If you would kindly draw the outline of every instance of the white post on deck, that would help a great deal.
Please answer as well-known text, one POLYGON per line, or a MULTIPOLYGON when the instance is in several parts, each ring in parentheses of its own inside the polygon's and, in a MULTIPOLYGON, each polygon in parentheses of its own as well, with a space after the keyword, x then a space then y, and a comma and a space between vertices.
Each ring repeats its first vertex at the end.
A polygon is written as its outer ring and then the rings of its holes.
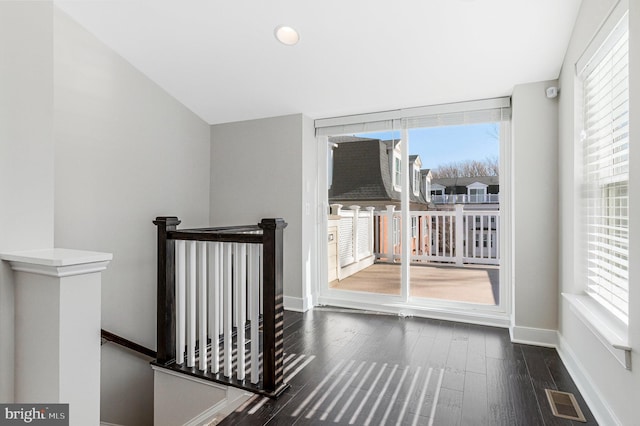
POLYGON ((394 262, 394 226, 393 222, 395 206, 393 205, 387 205, 386 216, 387 214, 387 233, 386 231, 387 240, 386 251, 385 256, 389 261, 394 262))
POLYGON ((463 204, 455 204, 455 243, 456 265, 461 266, 463 265, 465 230, 464 231, 463 204))
POLYGON ((353 212, 352 238, 352 247, 354 263, 356 263, 360 260, 359 255, 358 238, 359 232, 358 228, 359 218, 360 206, 354 205, 349 207, 353 212))
POLYGON ((375 208, 373 207, 366 207, 366 209, 369 213, 368 220, 368 229, 369 227, 368 236, 368 253, 372 255, 374 254, 374 212, 375 208))
POLYGON ((331 204, 330 207, 330 215, 340 215, 341 208, 344 206, 340 204, 331 204))

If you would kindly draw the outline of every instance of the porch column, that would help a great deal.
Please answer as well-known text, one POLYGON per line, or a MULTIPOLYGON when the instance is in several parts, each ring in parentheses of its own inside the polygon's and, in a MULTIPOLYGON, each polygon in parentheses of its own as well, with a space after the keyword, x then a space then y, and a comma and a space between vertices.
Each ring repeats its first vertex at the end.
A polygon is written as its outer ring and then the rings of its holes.
POLYGON ((113 254, 63 249, 41 250, 0 254, 0 259, 8 261, 14 272, 15 292, 15 403, 69 403, 70 425, 96 425, 100 423, 100 371, 101 273, 112 259, 113 254))

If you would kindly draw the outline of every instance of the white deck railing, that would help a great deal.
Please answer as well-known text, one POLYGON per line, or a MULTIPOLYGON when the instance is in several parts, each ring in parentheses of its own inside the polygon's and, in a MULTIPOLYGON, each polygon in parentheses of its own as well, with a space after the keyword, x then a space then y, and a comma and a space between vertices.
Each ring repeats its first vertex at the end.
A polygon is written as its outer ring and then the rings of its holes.
MULTIPOLYGON (((498 210, 483 210, 463 211, 463 205, 458 204, 452 211, 410 211, 411 263, 440 262, 444 263, 500 265, 499 231, 500 214, 498 210)), ((371 206, 364 212, 357 206, 352 206, 347 210, 343 210, 340 204, 331 205, 331 215, 328 226, 337 231, 336 249, 329 256, 335 256, 329 267, 335 269, 328 275, 339 280, 347 277, 371 265, 376 260, 391 262, 399 262, 402 256, 401 232, 402 218, 401 211, 396 211, 394 206, 388 206, 386 211, 375 211, 371 206)))
POLYGON ((431 195, 431 201, 435 204, 462 204, 495 203, 499 203, 499 194, 475 194, 471 195, 467 194, 448 194, 446 195, 431 195))
POLYGON ((329 274, 339 279, 343 279, 373 264, 375 259, 373 247, 374 237, 373 227, 374 221, 374 207, 369 207, 363 212, 359 206, 352 206, 344 211, 341 204, 332 204, 331 209, 331 215, 329 221, 329 227, 337 228, 337 241, 333 242, 337 245, 335 262, 330 262, 330 268, 336 268, 335 274, 329 274))
MULTIPOLYGON (((500 256, 499 243, 499 210, 464 211, 462 205, 457 205, 454 211, 410 211, 411 225, 411 262, 444 262, 461 264, 485 264, 498 265, 500 256)), ((377 259, 394 262, 401 260, 401 211, 395 211, 394 206, 388 206, 386 211, 374 212, 374 249, 377 259)))

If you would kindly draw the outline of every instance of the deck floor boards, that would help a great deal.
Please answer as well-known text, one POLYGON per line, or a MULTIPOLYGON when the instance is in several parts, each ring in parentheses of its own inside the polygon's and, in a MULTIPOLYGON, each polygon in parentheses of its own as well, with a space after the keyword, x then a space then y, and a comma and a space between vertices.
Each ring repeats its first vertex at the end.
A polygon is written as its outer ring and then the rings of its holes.
POLYGON ((285 366, 285 381, 292 386, 277 401, 258 396, 222 421, 222 425, 439 425, 548 425, 597 424, 555 350, 511 343, 506 329, 410 317, 401 317, 330 308, 317 308, 306 313, 285 312, 285 354, 290 357, 291 367, 285 366), (588 422, 578 423, 553 417, 544 393, 545 387, 574 393, 588 422))
MULTIPOLYGON (((412 297, 456 301, 486 305, 499 305, 499 267, 487 265, 466 265, 462 266, 429 264, 420 265, 412 264, 410 268, 410 293, 412 297)), ((394 295, 399 295, 401 290, 401 269, 399 263, 376 263, 342 280, 329 283, 331 289, 394 295)))

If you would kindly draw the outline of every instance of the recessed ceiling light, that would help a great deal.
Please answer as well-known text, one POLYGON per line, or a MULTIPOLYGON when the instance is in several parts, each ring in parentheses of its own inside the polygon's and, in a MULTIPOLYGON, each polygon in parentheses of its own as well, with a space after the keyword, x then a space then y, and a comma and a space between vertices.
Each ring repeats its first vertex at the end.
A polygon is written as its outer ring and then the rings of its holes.
POLYGON ((289 26, 281 25, 275 28, 274 34, 278 41, 286 45, 294 45, 298 43, 300 37, 297 31, 289 26))

